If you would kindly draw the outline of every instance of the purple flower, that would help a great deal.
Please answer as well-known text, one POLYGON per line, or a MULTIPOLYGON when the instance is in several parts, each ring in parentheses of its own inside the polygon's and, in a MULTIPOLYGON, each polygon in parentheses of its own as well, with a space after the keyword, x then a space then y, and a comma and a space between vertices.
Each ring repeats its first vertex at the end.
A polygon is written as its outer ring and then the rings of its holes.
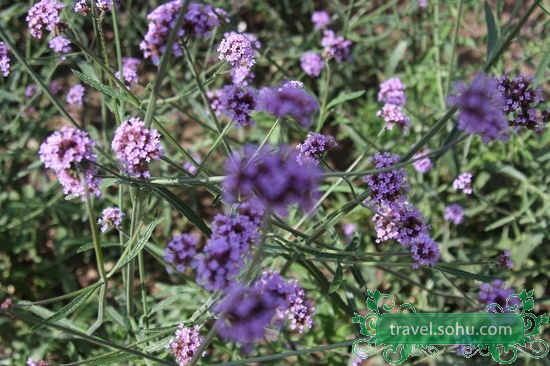
POLYGON ((84 86, 80 84, 77 84, 70 88, 66 99, 68 104, 82 106, 85 90, 84 86))
POLYGON ((301 63, 302 70, 308 75, 314 77, 319 76, 324 67, 324 62, 320 55, 314 52, 309 51, 303 54, 300 59, 301 63))
POLYGON ((252 342, 262 339, 265 334, 265 327, 270 324, 278 309, 284 300, 269 291, 263 291, 257 286, 246 288, 239 284, 233 286, 224 299, 213 308, 214 313, 221 314, 215 325, 218 332, 222 338, 239 343, 246 349, 250 349, 252 342))
MULTIPOLYGON (((140 44, 140 49, 144 51, 144 58, 151 58, 154 64, 158 66, 160 63, 160 58, 165 50, 169 35, 176 22, 179 13, 183 4, 183 0, 173 0, 158 7, 146 17, 149 21, 148 30, 143 40, 140 44)), ((181 28, 177 33, 177 37, 192 36, 198 38, 203 37, 208 38, 212 30, 221 24, 217 16, 227 16, 223 10, 206 5, 195 3, 190 3, 181 28)), ((183 54, 183 50, 177 41, 173 43, 173 55, 180 58, 183 54)))
POLYGON ((107 207, 102 212, 102 217, 98 220, 98 224, 102 225, 101 231, 105 233, 109 227, 120 228, 122 222, 122 218, 125 214, 117 207, 107 207))
POLYGON ((205 337, 200 336, 198 324, 191 328, 187 328, 181 323, 175 333, 175 337, 170 339, 169 343, 167 344, 166 349, 169 349, 176 359, 180 366, 188 365, 205 337))
POLYGON ((406 103, 406 97, 404 92, 406 88, 398 77, 393 77, 384 82, 380 84, 380 90, 378 94, 378 101, 385 103, 393 104, 397 106, 404 106, 406 103))
POLYGON ((43 360, 35 362, 30 358, 28 358, 27 361, 26 365, 29 366, 50 366, 50 364, 46 361, 43 360))
POLYGON ((403 132, 407 132, 410 127, 410 121, 409 117, 402 113, 401 107, 396 105, 387 103, 383 106, 382 110, 377 111, 377 116, 382 117, 386 122, 386 129, 391 130, 395 127, 393 126, 398 126, 403 132))
POLYGON ((329 14, 325 11, 314 11, 312 15, 311 20, 314 25, 314 30, 319 30, 330 24, 330 18, 329 14))
POLYGON ((376 242, 379 243, 393 239, 398 241, 403 247, 409 247, 412 241, 421 234, 426 234, 430 228, 426 223, 426 219, 418 209, 413 205, 405 201, 406 202, 394 203, 388 204, 380 214, 375 215, 372 220, 376 222, 376 227, 377 237, 376 242))
POLYGON ((418 6, 422 8, 427 7, 428 5, 428 1, 426 0, 419 0, 418 2, 418 6))
POLYGON ((10 57, 11 53, 10 49, 5 44, 4 42, 0 41, 0 69, 2 72, 3 77, 7 77, 10 73, 11 61, 10 57))
MULTIPOLYGON (((124 57, 122 60, 122 77, 123 75, 125 85, 129 88, 132 83, 138 83, 139 77, 137 72, 139 67, 141 63, 141 59, 129 57, 124 57)), ((120 70, 115 73, 116 78, 121 79, 120 70)))
POLYGON ((74 7, 74 11, 76 12, 80 12, 82 15, 87 16, 90 11, 91 13, 91 10, 87 3, 87 0, 78 0, 75 5, 74 7))
POLYGON ((252 72, 251 68, 245 67, 238 67, 236 68, 232 68, 230 72, 230 74, 232 78, 232 82, 237 85, 247 86, 248 85, 252 82, 255 77, 254 73, 252 72))
MULTIPOLYGON (((221 103, 222 90, 217 90, 213 92, 211 91, 207 91, 207 96, 210 102, 212 108, 217 116, 220 117, 223 113, 223 109, 221 103)), ((208 110, 206 110, 206 113, 208 113, 208 110)))
MULTIPOLYGON (((490 283, 484 283, 480 285, 480 292, 478 296, 478 300, 488 307, 493 304, 499 305, 505 313, 511 312, 506 305, 512 306, 519 305, 519 301, 517 297, 511 298, 510 301, 506 301, 510 296, 515 293, 514 289, 505 287, 505 282, 501 280, 497 279, 490 283)), ((492 312, 497 312, 497 307, 491 307, 492 312)))
POLYGON ((147 164, 152 160, 159 160, 164 154, 160 141, 160 135, 157 130, 146 128, 143 121, 138 118, 134 117, 126 120, 117 128, 111 146, 117 157, 120 160, 123 170, 127 173, 138 178, 146 178, 150 177, 150 173, 147 168, 147 164))
POLYGON ((112 0, 95 0, 95 5, 100 11, 105 12, 109 11, 111 7, 112 3, 112 0))
MULTIPOLYGON (((93 152, 93 148, 97 145, 86 132, 72 127, 62 127, 60 131, 56 131, 45 140, 41 145, 39 150, 40 160, 44 163, 45 167, 53 169, 56 173, 66 195, 71 194, 77 198, 85 195, 84 188, 81 183, 80 173, 84 174, 85 179, 90 193, 98 196, 102 195, 99 189, 100 179, 96 177, 98 172, 97 168, 94 164, 98 158, 93 152)), ((82 201, 86 198, 82 197, 82 201)))
POLYGON ((479 134, 485 144, 492 140, 501 140, 506 141, 508 137, 508 123, 503 112, 504 106, 504 99, 500 94, 497 88, 497 82, 483 73, 478 73, 474 79, 471 85, 467 86, 463 83, 457 83, 456 87, 458 94, 449 97, 449 102, 452 106, 459 107, 458 124, 458 128, 462 131, 468 134, 479 134))
POLYGON ((413 268, 418 269, 419 265, 422 265, 434 267, 438 262, 440 257, 439 244, 432 238, 426 233, 422 233, 412 240, 411 245, 411 251, 414 261, 413 268))
POLYGON ((25 90, 25 97, 28 98, 32 98, 38 91, 38 87, 37 85, 33 83, 28 85, 25 90))
POLYGON ((450 205, 445 207, 445 213, 444 218, 445 220, 453 222, 455 225, 459 225, 463 220, 464 212, 462 208, 459 204, 452 204, 450 205))
POLYGON ((511 81, 506 75, 502 75, 498 82, 498 89, 505 101, 503 111, 506 115, 512 118, 509 122, 510 126, 525 127, 533 131, 541 132, 550 119, 539 116, 535 107, 538 104, 544 102, 542 87, 534 87, 533 85, 536 81, 535 77, 522 74, 511 81))
MULTIPOLYGON (((164 249, 164 260, 168 263, 173 264, 177 271, 183 273, 187 266, 193 266, 196 253, 196 247, 198 240, 196 235, 183 234, 174 236, 164 249)), ((168 266, 167 270, 170 274, 172 271, 172 267, 168 266)))
POLYGON ((349 238, 350 237, 354 234, 357 229, 357 225, 353 223, 346 223, 342 225, 342 228, 345 236, 349 238))
POLYGON ((29 26, 31 35, 36 38, 41 39, 43 35, 43 31, 46 30, 50 32, 56 37, 65 26, 65 23, 60 20, 59 13, 60 11, 65 5, 55 0, 41 0, 32 7, 29 10, 26 20, 29 26))
MULTIPOLYGON (((403 200, 403 193, 408 192, 409 188, 406 178, 406 171, 401 167, 389 171, 373 174, 366 175, 362 180, 368 184, 371 191, 370 201, 375 204, 388 204, 392 202, 403 200)), ((373 163, 376 169, 381 169, 390 167, 396 164, 400 161, 400 157, 398 155, 387 153, 376 153, 373 157, 369 158, 369 162, 373 163)))
POLYGON ((343 61, 349 61, 351 52, 352 42, 348 40, 341 36, 336 36, 332 30, 325 30, 324 35, 321 42, 325 52, 326 53, 332 56, 328 58, 333 58, 339 63, 343 61))
POLYGON ((261 88, 258 99, 258 108, 265 111, 270 114, 280 118, 291 116, 301 125, 305 127, 309 125, 311 120, 311 115, 319 109, 319 105, 316 99, 305 91, 303 88, 296 86, 296 83, 290 82, 286 82, 281 87, 275 88, 261 88))
POLYGON ((224 38, 218 47, 219 57, 220 61, 225 59, 232 67, 245 67, 250 68, 255 62, 255 52, 249 39, 244 35, 237 33, 231 33, 224 38))
MULTIPOLYGON (((55 52, 62 53, 67 53, 71 51, 71 47, 70 46, 71 42, 67 39, 61 36, 57 36, 57 37, 52 38, 49 43, 49 47, 55 52)), ((60 59, 62 61, 66 59, 63 55, 60 59)))
POLYGON ((453 182, 453 188, 458 191, 458 190, 462 190, 465 194, 472 194, 472 174, 467 172, 459 175, 453 182))
POLYGON ((306 297, 304 289, 300 286, 296 280, 291 280, 289 283, 291 289, 287 295, 286 301, 287 301, 287 316, 290 320, 290 330, 298 330, 299 334, 303 332, 304 328, 310 329, 314 324, 312 317, 315 312, 315 307, 312 305, 310 300, 306 297))
POLYGON ((298 164, 301 165, 308 163, 319 164, 319 160, 325 152, 333 149, 339 146, 333 137, 329 135, 327 136, 317 133, 309 132, 306 140, 302 144, 298 144, 296 148, 299 152, 297 159, 298 164))
POLYGON ((232 119, 237 127, 254 126, 254 121, 251 116, 252 111, 256 108, 256 93, 251 87, 245 88, 238 85, 226 85, 221 91, 219 98, 219 106, 217 106, 225 115, 232 119))
POLYGON ((428 155, 431 152, 427 149, 423 148, 413 156, 414 161, 413 166, 415 170, 423 174, 426 174, 432 167, 432 163, 428 155), (415 160, 418 159, 420 160, 415 160))
POLYGON ((296 159, 296 152, 283 147, 277 151, 269 151, 266 147, 256 152, 254 147, 250 146, 245 149, 243 154, 236 153, 233 158, 226 161, 225 167, 227 177, 223 183, 227 199, 234 200, 240 193, 241 197, 250 197, 253 193, 264 204, 279 213, 285 215, 289 205, 296 204, 303 209, 309 209, 312 204, 312 196, 317 192, 317 181, 320 175, 320 170, 312 164, 299 165, 296 159))
POLYGON ((513 267, 513 263, 511 259, 510 258, 510 252, 509 250, 505 250, 498 258, 498 265, 503 268, 511 268, 513 267))
POLYGON ((60 94, 63 90, 63 83, 62 79, 54 79, 50 84, 49 88, 53 95, 60 94))

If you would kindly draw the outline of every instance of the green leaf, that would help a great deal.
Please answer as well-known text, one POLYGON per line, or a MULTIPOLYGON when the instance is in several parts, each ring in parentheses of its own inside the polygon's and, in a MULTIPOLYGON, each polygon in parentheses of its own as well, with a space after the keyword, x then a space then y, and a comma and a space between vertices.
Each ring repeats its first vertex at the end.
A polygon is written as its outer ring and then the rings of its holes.
POLYGON ((342 266, 339 262, 335 273, 333 281, 330 286, 328 290, 329 295, 331 293, 336 292, 341 285, 343 281, 344 277, 343 276, 343 270, 342 266))
POLYGON ((550 63, 550 49, 548 49, 545 54, 536 72, 535 77, 537 81, 537 84, 541 84, 544 78, 544 75, 550 63))
POLYGON ((491 9, 489 3, 485 0, 484 5, 485 13, 485 17, 487 28, 488 35, 487 42, 487 51, 486 60, 488 61, 496 46, 498 41, 498 31, 496 27, 496 23, 491 9))
POLYGON ((361 96, 365 93, 364 89, 363 91, 358 91, 350 93, 340 95, 334 99, 328 104, 326 108, 327 110, 337 105, 345 102, 351 100, 355 99, 361 96))
POLYGON ((173 193, 168 189, 164 187, 153 186, 153 192, 162 198, 169 202, 172 207, 177 210, 183 215, 192 223, 198 227, 206 236, 210 237, 211 233, 212 233, 210 229, 206 224, 193 210, 189 205, 180 199, 173 193))
POLYGON ((461 270, 456 268, 450 267, 436 266, 436 268, 440 270, 450 274, 457 277, 465 279, 472 280, 489 283, 497 279, 502 279, 501 277, 497 277, 478 274, 473 273, 461 270))
POLYGON ((498 220, 493 223, 485 228, 485 232, 487 232, 495 229, 505 225, 517 219, 516 216, 512 215, 511 215, 498 220))
POLYGON ((401 40, 395 48, 389 60, 385 70, 385 75, 390 76, 394 74, 396 69, 399 62, 403 57, 408 46, 408 41, 402 40, 401 40))
MULTIPOLYGON (((77 250, 77 253, 80 253, 94 248, 94 243, 92 242, 80 246, 77 250)), ((117 246, 121 245, 119 243, 109 242, 102 242, 101 245, 102 248, 117 246)))
POLYGON ((346 252, 350 252, 354 251, 358 248, 359 242, 359 236, 357 232, 356 232, 353 237, 351 241, 345 249, 346 252))
POLYGON ((72 72, 85 83, 95 88, 101 92, 107 95, 112 97, 134 105, 140 106, 130 99, 124 94, 111 88, 111 87, 107 86, 76 70, 72 69, 72 72))
POLYGON ((142 237, 139 239, 137 244, 128 252, 126 256, 122 257, 115 265, 113 269, 110 273, 114 273, 127 264, 137 256, 141 251, 151 236, 155 228, 159 221, 156 217, 147 227, 142 237))
POLYGON ((22 103, 21 99, 12 93, 8 92, 4 90, 0 90, 0 100, 4 100, 13 102, 22 103))
POLYGON ((149 313, 149 316, 163 309, 177 301, 182 299, 184 295, 182 294, 177 294, 161 301, 154 306, 149 313))

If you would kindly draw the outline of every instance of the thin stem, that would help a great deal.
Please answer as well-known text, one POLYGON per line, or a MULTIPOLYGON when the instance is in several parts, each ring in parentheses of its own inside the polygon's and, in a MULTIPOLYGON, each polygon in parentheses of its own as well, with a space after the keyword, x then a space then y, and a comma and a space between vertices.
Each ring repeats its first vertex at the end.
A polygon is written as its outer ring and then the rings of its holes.
POLYGON ((434 48, 434 53, 436 65, 436 75, 438 95, 439 96, 441 108, 445 108, 445 99, 444 99, 442 83, 441 72, 440 48, 439 41, 439 29, 440 31, 439 22, 439 0, 435 0, 434 11, 434 24, 433 28, 434 48))
POLYGON ((324 93, 318 121, 316 130, 319 134, 323 126, 325 117, 326 107, 328 99, 328 92, 330 84, 331 73, 330 68, 330 64, 328 60, 325 60, 326 72, 326 77, 325 82, 324 93))
POLYGON ((462 13, 463 5, 463 0, 459 0, 458 10, 457 17, 453 33, 454 33, 453 38, 451 49, 451 54, 449 62, 449 67, 447 81, 445 91, 445 95, 448 96, 450 89, 450 85, 452 80, 454 60, 456 51, 458 36, 458 32, 462 13))

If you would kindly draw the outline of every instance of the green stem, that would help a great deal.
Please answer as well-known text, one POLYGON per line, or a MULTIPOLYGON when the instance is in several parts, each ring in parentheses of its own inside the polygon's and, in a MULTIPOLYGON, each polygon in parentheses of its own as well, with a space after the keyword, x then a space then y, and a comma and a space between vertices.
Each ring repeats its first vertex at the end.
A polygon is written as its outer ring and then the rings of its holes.
POLYGON ((436 65, 436 75, 438 95, 440 100, 441 108, 444 109, 445 107, 445 98, 444 100, 441 72, 440 47, 439 42, 439 29, 440 31, 439 22, 439 0, 435 0, 434 11, 434 24, 433 28, 434 48, 434 53, 436 65))
POLYGON ((328 101, 328 90, 329 90, 331 74, 330 69, 330 64, 328 60, 325 60, 326 72, 326 77, 325 82, 324 93, 318 121, 317 126, 316 132, 320 132, 323 126, 325 117, 327 101, 328 101))
POLYGON ((445 95, 448 96, 452 79, 454 60, 456 51, 458 36, 458 32, 462 13, 463 5, 463 0, 459 0, 458 10, 457 17, 453 33, 454 33, 453 38, 451 49, 452 49, 450 58, 449 63, 449 67, 447 81, 445 91, 445 95))

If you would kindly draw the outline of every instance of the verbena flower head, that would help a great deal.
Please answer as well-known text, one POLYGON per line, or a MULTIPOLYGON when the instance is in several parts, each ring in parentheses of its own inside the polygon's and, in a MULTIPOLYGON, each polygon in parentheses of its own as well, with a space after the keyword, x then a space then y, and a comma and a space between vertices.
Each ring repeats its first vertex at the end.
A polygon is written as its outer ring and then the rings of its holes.
POLYGON ((50 84, 49 88, 53 95, 54 94, 55 95, 60 94, 63 90, 64 89, 63 82, 61 79, 54 79, 50 84))
MULTIPOLYGON (((388 204, 394 202, 403 200, 403 193, 408 192, 409 188, 408 184, 406 180, 407 175, 404 169, 402 167, 384 172, 366 175, 362 180, 368 184, 371 191, 370 202, 378 205, 381 204, 388 204)), ((387 152, 385 153, 377 153, 368 160, 373 164, 376 169, 381 169, 390 167, 396 164, 400 161, 400 156, 387 152)))
POLYGON ((225 167, 227 177, 223 183, 227 199, 234 200, 239 194, 243 197, 250 197, 254 194, 265 205, 272 208, 280 214, 285 215, 289 205, 296 204, 303 209, 309 209, 312 204, 312 198, 317 190, 317 184, 321 171, 312 164, 299 165, 296 159, 296 153, 288 148, 281 147, 277 152, 264 148, 257 152, 254 147, 249 146, 245 149, 243 154, 234 154, 233 158, 226 161, 225 167))
MULTIPOLYGON (((165 51, 170 32, 174 27, 179 13, 184 2, 183 0, 173 0, 158 7, 146 16, 149 21, 148 30, 143 40, 140 44, 140 49, 144 51, 144 58, 150 58, 157 67, 160 63, 160 58, 165 51)), ((192 36, 198 38, 203 37, 208 38, 212 30, 221 24, 217 15, 224 16, 227 15, 222 9, 215 9, 208 5, 204 5, 197 3, 190 3, 181 28, 177 33, 177 37, 192 36)), ((180 58, 183 54, 183 50, 176 40, 173 45, 173 55, 180 58)))
POLYGON ((477 134, 481 136, 483 142, 486 143, 492 140, 501 140, 506 141, 508 137, 508 123, 503 112, 504 106, 504 100, 497 88, 497 82, 483 73, 478 73, 469 87, 463 83, 457 83, 456 88, 458 93, 449 97, 449 103, 454 106, 459 108, 458 123, 458 128, 462 131, 468 134, 477 134))
POLYGON ((509 250, 505 250, 498 258, 498 265, 503 268, 512 268, 513 266, 513 262, 510 257, 510 252, 509 250))
POLYGON ((249 39, 245 36, 235 32, 229 34, 223 39, 218 48, 219 56, 220 61, 225 59, 232 67, 245 67, 250 68, 255 62, 255 52, 249 39))
POLYGON ((99 189, 100 179, 96 177, 98 172, 97 168, 94 164, 98 157, 93 153, 93 149, 96 144, 89 136, 87 132, 71 127, 62 127, 60 131, 56 131, 45 140, 41 145, 39 150, 40 160, 44 163, 45 167, 55 171, 66 195, 71 194, 76 197, 82 197, 85 201, 85 192, 81 182, 80 173, 83 174, 85 179, 90 193, 99 196, 101 193, 99 189))
POLYGON ((383 106, 382 110, 377 111, 377 116, 382 117, 386 122, 386 128, 389 130, 393 130, 394 126, 396 126, 404 132, 407 132, 410 127, 410 121, 409 117, 403 114, 401 107, 396 105, 387 103, 383 106))
POLYGON ((537 112, 536 106, 540 103, 544 102, 542 86, 536 87, 533 85, 537 80, 532 76, 527 76, 523 74, 511 80, 504 74, 498 81, 498 89, 505 101, 503 111, 509 117, 509 124, 517 128, 522 127, 539 132, 544 129, 549 120, 537 112))
POLYGON ((117 207, 107 207, 102 212, 102 217, 98 220, 98 224, 102 225, 101 231, 104 232, 108 230, 108 228, 113 227, 117 229, 121 226, 122 222, 122 218, 125 214, 117 207))
POLYGON ((450 205, 445 207, 445 214, 444 216, 445 220, 452 222, 456 225, 459 225, 463 220, 464 212, 462 207, 458 204, 452 204, 450 205))
POLYGON ((249 88, 242 87, 238 85, 226 85, 221 91, 219 98, 219 109, 228 117, 233 120, 237 127, 254 126, 254 120, 251 116, 251 113, 256 109, 256 93, 253 88, 247 87, 249 88))
MULTIPOLYGON (((193 266, 196 253, 196 247, 198 242, 198 238, 196 235, 182 234, 181 235, 177 235, 172 238, 165 248, 164 253, 164 260, 168 263, 173 264, 173 267, 179 272, 183 273, 188 266, 193 266)), ((170 274, 172 271, 172 267, 168 265, 167 270, 170 274)))
POLYGON ((248 85, 254 80, 255 76, 256 75, 252 72, 251 68, 245 67, 238 67, 236 68, 232 68, 230 72, 230 74, 232 78, 232 82, 237 85, 247 86, 248 85))
POLYGON ((215 324, 217 330, 222 338, 236 342, 242 345, 245 350, 249 350, 253 342, 262 339, 265 335, 265 327, 270 324, 279 306, 283 300, 268 291, 261 291, 258 287, 254 286, 247 288, 239 284, 233 286, 224 299, 213 308, 214 313, 222 314, 215 324))
POLYGON ((187 328, 181 323, 175 333, 175 337, 170 339, 170 340, 166 347, 175 356, 176 360, 180 366, 188 365, 203 341, 204 337, 200 336, 198 324, 191 328, 187 328))
POLYGON ((60 11, 65 5, 55 0, 41 0, 29 9, 26 19, 28 23, 31 35, 36 38, 41 39, 43 35, 44 29, 50 32, 56 37, 65 26, 65 23, 60 20, 59 13, 60 11))
POLYGON ((428 1, 426 0, 419 0, 418 2, 418 6, 422 8, 427 7, 428 5, 428 1))
POLYGON ((35 362, 30 358, 28 358, 27 361, 26 365, 29 366, 50 366, 50 364, 46 361, 43 360, 35 362))
POLYGON ((385 103, 393 104, 397 106, 402 106, 406 104, 406 100, 405 91, 406 88, 399 78, 393 77, 380 84, 380 90, 378 94, 378 101, 385 103))
MULTIPOLYGON (((506 285, 504 281, 497 279, 490 283, 482 283, 480 286, 480 292, 478 296, 478 301, 482 302, 485 306, 489 306, 493 304, 497 304, 502 308, 504 312, 510 312, 506 305, 514 306, 515 305, 519 305, 519 301, 517 297, 511 298, 509 302, 507 299, 516 292, 511 288, 506 287, 506 285)), ((499 312, 497 307, 493 306, 490 310, 490 312, 499 312)))
POLYGON ((413 166, 415 170, 423 174, 426 174, 432 167, 432 163, 428 155, 431 152, 427 149, 423 148, 413 156, 414 161, 413 166), (415 160, 418 159, 420 160, 415 160))
MULTIPOLYGON (((124 57, 122 60, 122 75, 124 79, 124 83, 129 87, 132 83, 138 83, 139 79, 138 73, 138 69, 141 63, 141 59, 130 57, 124 57)), ((121 79, 120 75, 120 71, 116 71, 115 75, 119 80, 121 79)))
POLYGON ((316 99, 302 88, 291 82, 285 82, 282 86, 275 88, 261 88, 258 99, 258 108, 264 110, 268 113, 279 118, 292 117, 301 125, 305 127, 309 125, 311 121, 311 115, 319 109, 319 105, 316 99))
POLYGON ((296 148, 299 152, 297 159, 298 164, 301 165, 308 163, 312 163, 318 165, 320 159, 324 153, 337 147, 338 147, 338 144, 333 137, 329 135, 327 136, 317 133, 309 132, 306 140, 302 144, 298 144, 296 148))
POLYGON ((2 71, 2 75, 5 77, 9 76, 11 65, 11 60, 10 58, 11 52, 10 50, 4 42, 0 41, 0 70, 2 71))
POLYGON ((439 260, 440 256, 439 244, 432 238, 426 233, 421 233, 415 238, 411 242, 410 246, 412 255, 415 262, 413 265, 413 269, 418 269, 419 265, 434 267, 439 260))
POLYGON ((79 0, 75 3, 74 10, 76 12, 78 12, 85 16, 86 16, 91 12, 91 8, 88 6, 87 1, 88 0, 79 0))
MULTIPOLYGON (((222 91, 221 90, 218 90, 214 91, 207 91, 206 94, 209 100, 210 104, 216 115, 216 116, 220 117, 223 113, 223 109, 220 100, 222 95, 222 91)), ((205 113, 209 113, 208 108, 205 113)))
POLYGON ((109 11, 111 8, 112 4, 112 0, 95 0, 95 5, 100 11, 105 12, 109 11))
POLYGON ((39 90, 37 85, 33 83, 28 85, 25 90, 25 97, 28 98, 32 98, 38 91, 39 90))
POLYGON ((325 30, 324 35, 321 42, 325 52, 331 55, 337 62, 348 61, 350 60, 351 50, 353 43, 341 36, 336 36, 332 30, 325 30))
POLYGON ((309 51, 303 54, 300 59, 301 63, 301 67, 304 72, 308 75, 314 77, 319 76, 322 71, 324 67, 324 62, 321 56, 314 52, 309 51))
POLYGON ((13 299, 12 301, 12 299, 8 297, 1 303, 0 308, 0 309, 4 310, 8 310, 12 308, 13 299))
POLYGON ((460 174, 453 182, 453 188, 458 191, 458 190, 462 190, 465 194, 472 194, 472 174, 468 172, 467 172, 460 174))
MULTIPOLYGON (((57 36, 57 37, 52 38, 49 43, 49 47, 55 52, 62 53, 67 53, 71 51, 71 46, 70 48, 71 41, 61 36, 57 36)), ((60 60, 64 60, 65 58, 63 55, 60 59, 60 60)))
POLYGON ((152 160, 159 160, 164 154, 160 141, 160 135, 157 130, 150 128, 146 128, 143 121, 138 118, 133 117, 126 120, 117 128, 111 145, 117 157, 120 161, 123 169, 127 174, 140 178, 146 178, 150 177, 150 173, 146 165, 152 160))
POLYGON ((391 240, 397 240, 403 247, 409 247, 413 239, 424 233, 428 233, 430 226, 426 224, 426 219, 418 209, 413 205, 405 201, 406 202, 392 203, 384 207, 380 214, 376 214, 373 219, 376 223, 375 227, 377 234, 376 242, 379 243, 391 240))
POLYGON ((314 11, 312 15, 311 20, 314 25, 314 29, 317 30, 323 29, 325 27, 329 24, 330 24, 330 15, 325 11, 314 11))
POLYGON ((66 99, 68 104, 82 106, 83 104, 83 99, 85 91, 85 87, 81 84, 77 84, 70 88, 66 99))
POLYGON ((257 209, 256 206, 250 206, 250 204, 238 204, 233 206, 232 211, 228 214, 224 215, 220 214, 216 215, 212 223, 212 238, 216 238, 220 237, 224 238, 234 246, 240 247, 243 252, 248 252, 251 246, 256 243, 259 238, 259 227, 261 220, 261 216, 258 221, 257 214, 263 215, 263 211, 257 209))

